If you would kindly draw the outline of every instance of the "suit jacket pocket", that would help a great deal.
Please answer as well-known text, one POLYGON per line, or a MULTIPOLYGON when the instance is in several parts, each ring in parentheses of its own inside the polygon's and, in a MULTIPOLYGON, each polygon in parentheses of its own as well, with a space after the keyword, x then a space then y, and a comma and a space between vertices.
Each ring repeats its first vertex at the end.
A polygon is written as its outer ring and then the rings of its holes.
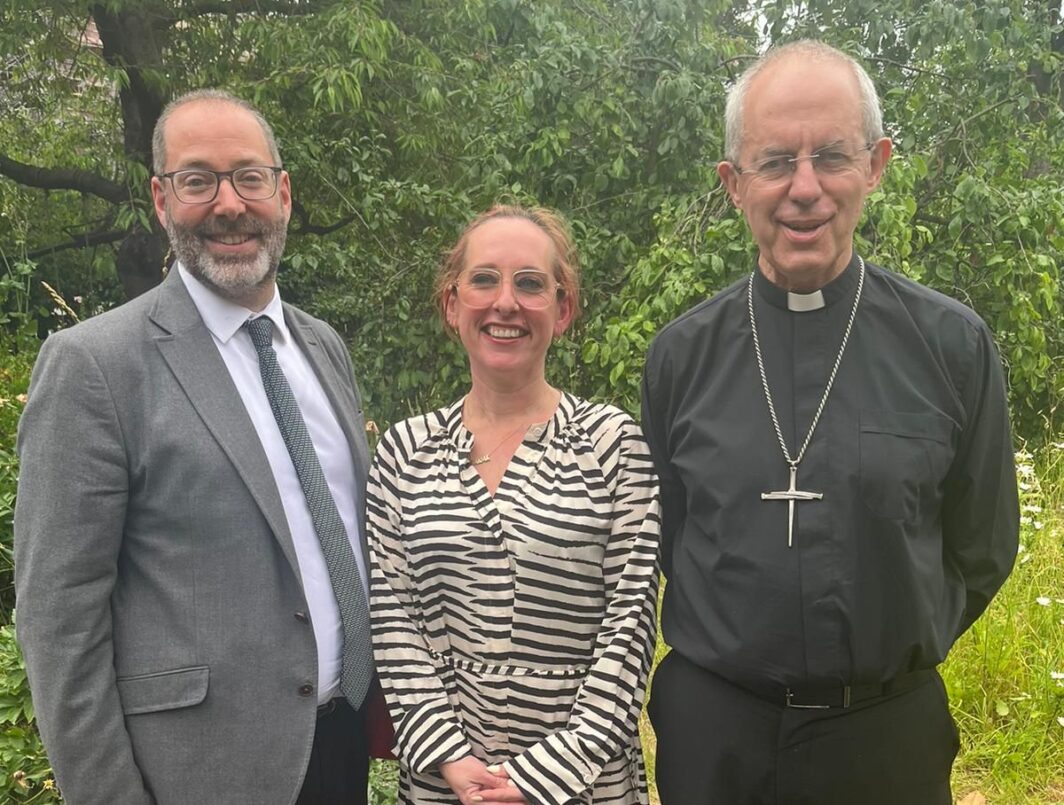
POLYGON ((205 699, 209 684, 209 666, 196 666, 146 674, 118 678, 116 682, 125 715, 131 715, 162 711, 187 707, 201 703, 205 699))

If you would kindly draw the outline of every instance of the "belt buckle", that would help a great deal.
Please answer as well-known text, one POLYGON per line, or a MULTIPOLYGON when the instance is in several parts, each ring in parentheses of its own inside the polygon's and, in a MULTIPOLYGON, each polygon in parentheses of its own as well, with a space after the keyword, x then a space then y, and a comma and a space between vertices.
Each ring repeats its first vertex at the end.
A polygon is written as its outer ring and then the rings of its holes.
POLYGON ((793 709, 809 709, 813 710, 828 709, 832 709, 837 706, 845 709, 849 708, 851 703, 851 687, 847 685, 843 687, 843 697, 841 705, 821 704, 797 704, 793 702, 795 692, 789 688, 786 689, 786 707, 793 709))

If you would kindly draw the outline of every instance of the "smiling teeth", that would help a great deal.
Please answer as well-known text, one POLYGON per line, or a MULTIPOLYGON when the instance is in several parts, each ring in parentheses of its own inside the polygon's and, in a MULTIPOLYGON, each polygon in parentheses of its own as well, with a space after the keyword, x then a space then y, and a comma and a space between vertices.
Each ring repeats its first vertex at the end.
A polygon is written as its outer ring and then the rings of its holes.
POLYGON ((214 235, 213 239, 221 243, 228 245, 238 245, 245 242, 250 239, 248 235, 214 235))
POLYGON ((515 328, 493 327, 488 327, 488 333, 489 335, 496 338, 517 338, 521 336, 521 330, 515 328))

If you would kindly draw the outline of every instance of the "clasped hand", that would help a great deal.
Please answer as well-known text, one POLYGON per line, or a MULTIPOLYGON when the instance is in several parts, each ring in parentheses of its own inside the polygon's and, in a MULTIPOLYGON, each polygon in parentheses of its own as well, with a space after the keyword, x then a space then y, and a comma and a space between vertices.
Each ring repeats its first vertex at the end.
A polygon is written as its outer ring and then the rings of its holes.
POLYGON ((456 761, 440 764, 439 768, 441 775, 458 797, 462 805, 505 805, 515 803, 527 805, 527 801, 501 766, 488 767, 478 759, 470 755, 456 761))

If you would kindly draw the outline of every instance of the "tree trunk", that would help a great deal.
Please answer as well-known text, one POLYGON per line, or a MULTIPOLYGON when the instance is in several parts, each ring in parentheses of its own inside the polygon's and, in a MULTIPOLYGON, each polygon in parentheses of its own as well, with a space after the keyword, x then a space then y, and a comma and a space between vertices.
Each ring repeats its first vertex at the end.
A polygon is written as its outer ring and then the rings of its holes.
MULTIPOLYGON (((91 8, 101 40, 105 61, 123 70, 129 79, 118 90, 123 123, 123 145, 127 159, 141 163, 151 171, 153 129, 165 104, 165 97, 155 73, 163 62, 157 24, 164 19, 150 3, 130 3, 118 8, 100 3, 91 8)), ((168 249, 165 235, 157 231, 148 232, 135 227, 122 242, 116 256, 116 269, 126 297, 131 299, 158 284, 163 276, 163 261, 168 249)), ((130 195, 140 195, 146 192, 146 188, 130 188, 130 195)))
POLYGON ((132 299, 159 284, 163 278, 168 246, 165 235, 155 232, 138 230, 130 233, 121 243, 116 256, 116 269, 127 299, 132 299))

